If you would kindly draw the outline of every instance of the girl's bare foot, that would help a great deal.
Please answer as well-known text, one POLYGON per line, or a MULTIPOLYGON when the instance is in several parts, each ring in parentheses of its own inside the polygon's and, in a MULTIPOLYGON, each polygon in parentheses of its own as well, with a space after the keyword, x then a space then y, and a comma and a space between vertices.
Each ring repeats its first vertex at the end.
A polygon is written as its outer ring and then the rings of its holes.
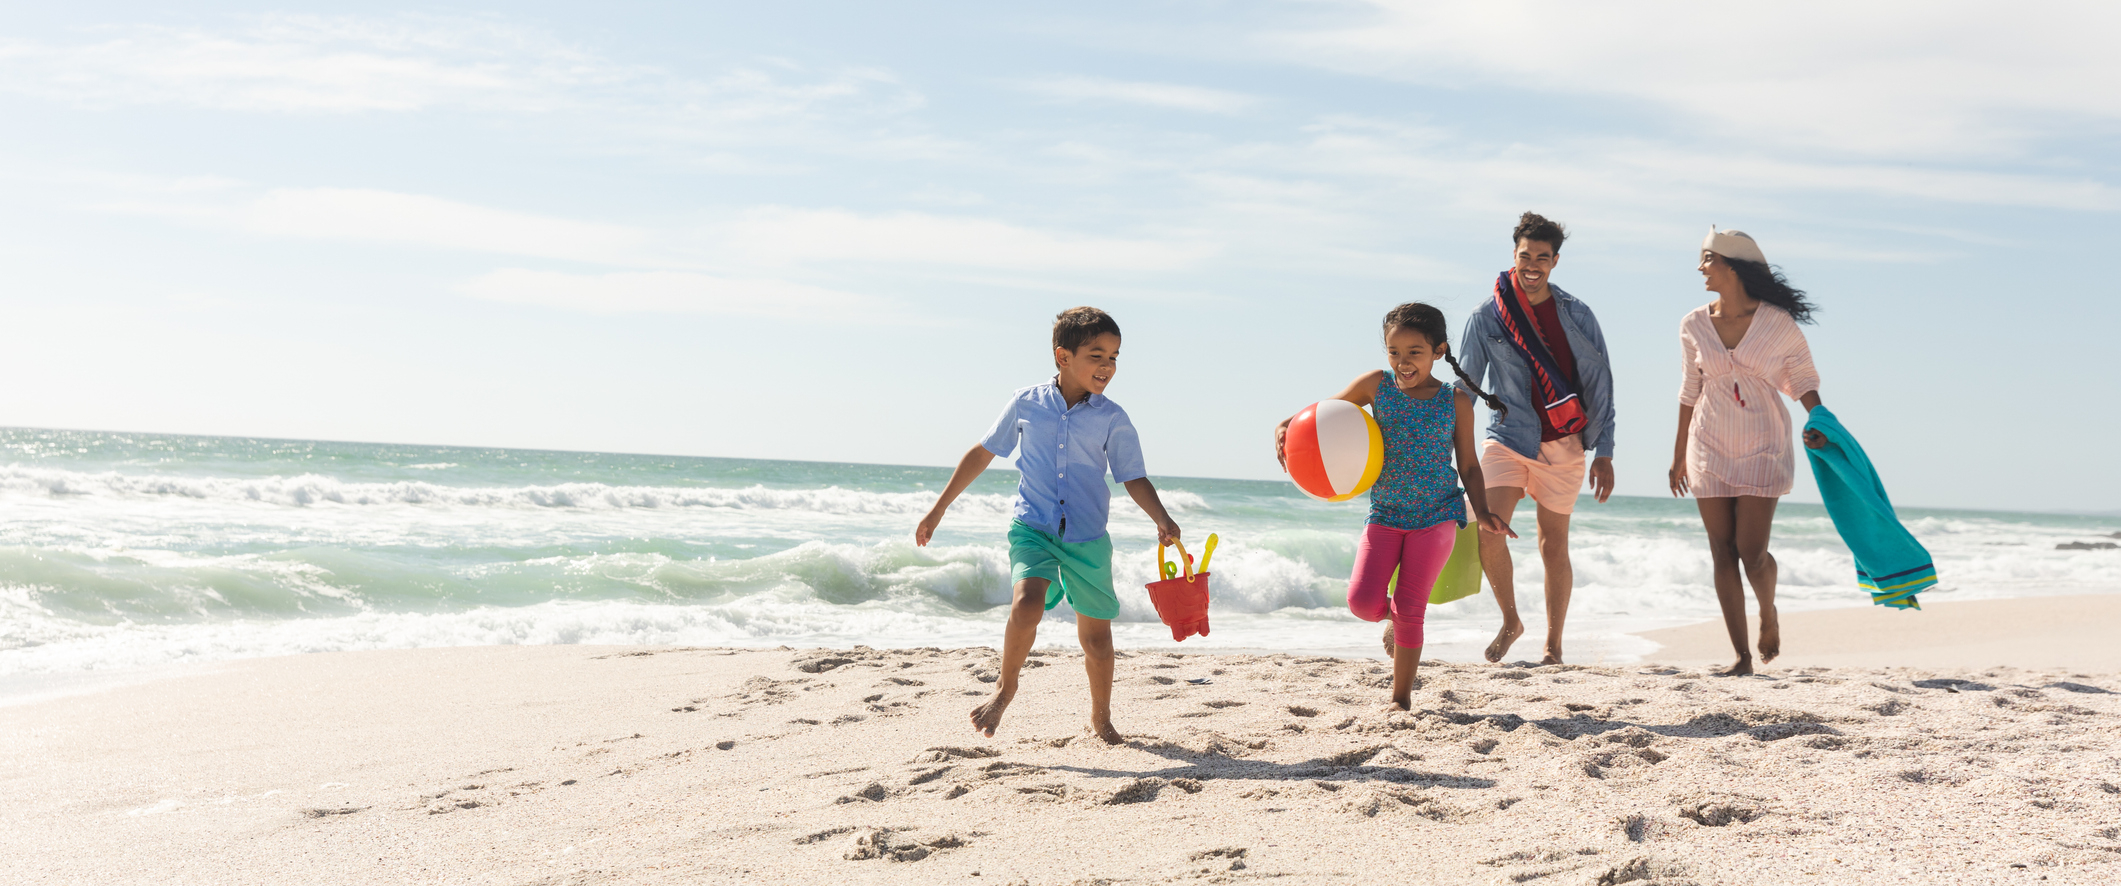
POLYGON ((1102 740, 1109 745, 1117 745, 1122 743, 1124 739, 1120 732, 1114 727, 1108 718, 1093 718, 1092 724, 1093 732, 1102 740))
POLYGON ((1396 655, 1396 645, 1394 641, 1394 625, 1388 620, 1383 629, 1383 647, 1385 656, 1390 659, 1396 655))
POLYGON ((1717 672, 1716 676, 1742 676, 1754 674, 1753 662, 1750 656, 1740 657, 1728 670, 1717 672))
POLYGON ((1770 609, 1762 612, 1759 643, 1760 659, 1762 663, 1772 662, 1780 653, 1778 613, 1770 609))
POLYGON ((1506 621, 1496 637, 1486 649, 1484 655, 1490 663, 1501 662, 1514 642, 1523 632, 1522 622, 1506 621))
POLYGON ((975 731, 981 732, 988 737, 993 737, 1002 716, 1012 699, 1010 694, 998 691, 995 696, 973 710, 969 716, 975 731))

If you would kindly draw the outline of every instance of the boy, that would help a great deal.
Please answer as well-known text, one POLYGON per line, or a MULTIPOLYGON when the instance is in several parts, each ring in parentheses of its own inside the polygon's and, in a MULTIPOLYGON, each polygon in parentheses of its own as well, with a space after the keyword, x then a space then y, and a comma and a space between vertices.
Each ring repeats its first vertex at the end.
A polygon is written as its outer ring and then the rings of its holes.
POLYGON ((1109 714, 1115 660, 1109 622, 1120 612, 1111 577, 1111 543, 1106 530, 1110 493, 1102 478, 1107 469, 1154 522, 1161 542, 1174 543, 1181 535, 1146 476, 1136 432, 1124 410, 1102 395, 1115 372, 1122 337, 1115 321, 1100 309, 1076 306, 1057 315, 1052 336, 1057 373, 1051 381, 1016 391, 985 438, 964 455, 940 497, 915 530, 916 545, 926 546, 952 501, 995 459, 1016 452, 1021 478, 1008 537, 1014 589, 996 694, 970 713, 973 727, 990 738, 1018 688, 1019 673, 1033 645, 1041 615, 1065 597, 1075 611, 1090 685, 1093 731, 1109 745, 1123 741, 1109 714))

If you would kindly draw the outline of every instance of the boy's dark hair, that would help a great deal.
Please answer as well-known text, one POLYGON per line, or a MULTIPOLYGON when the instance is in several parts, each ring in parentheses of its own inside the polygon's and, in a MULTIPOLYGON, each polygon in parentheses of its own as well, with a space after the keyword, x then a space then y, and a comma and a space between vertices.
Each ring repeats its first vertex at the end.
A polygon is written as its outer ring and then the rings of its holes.
POLYGON ((1073 353, 1086 343, 1104 333, 1120 336, 1121 332, 1115 320, 1107 313, 1094 307, 1080 306, 1061 311, 1056 317, 1052 335, 1054 347, 1073 353))
POLYGON ((1389 311, 1383 322, 1383 333, 1388 339, 1395 328, 1404 328, 1422 335, 1427 339, 1433 349, 1439 349, 1466 389, 1502 416, 1507 416, 1507 406, 1496 396, 1482 391, 1463 370, 1450 350, 1446 319, 1440 310, 1424 303, 1404 303, 1389 311))
POLYGON ((1792 286, 1779 268, 1763 263, 1718 255, 1735 273, 1744 287, 1747 295, 1758 300, 1785 309, 1797 323, 1813 323, 1812 313, 1818 308, 1808 298, 1806 293, 1792 286))
POLYGON ((1527 211, 1522 214, 1513 233, 1512 246, 1527 240, 1549 244, 1558 254, 1567 236, 1566 230, 1563 226, 1536 213, 1527 211))

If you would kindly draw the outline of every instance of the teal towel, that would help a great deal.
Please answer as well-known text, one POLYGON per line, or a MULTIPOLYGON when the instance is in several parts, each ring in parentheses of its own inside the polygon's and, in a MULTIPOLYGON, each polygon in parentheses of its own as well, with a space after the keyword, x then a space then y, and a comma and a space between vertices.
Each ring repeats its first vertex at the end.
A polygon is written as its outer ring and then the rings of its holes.
POLYGON ((1915 595, 1936 585, 1938 580, 1930 554, 1900 522, 1875 469, 1858 442, 1823 405, 1810 410, 1806 428, 1824 433, 1828 443, 1823 449, 1806 449, 1827 512, 1855 558, 1859 587, 1869 591, 1876 605, 1920 609, 1915 595))

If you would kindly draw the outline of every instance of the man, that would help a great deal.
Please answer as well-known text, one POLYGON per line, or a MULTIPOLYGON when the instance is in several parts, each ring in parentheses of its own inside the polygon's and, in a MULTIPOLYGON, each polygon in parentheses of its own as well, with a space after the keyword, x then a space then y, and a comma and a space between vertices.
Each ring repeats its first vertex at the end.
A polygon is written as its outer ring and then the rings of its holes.
MULTIPOLYGON (((1615 483, 1612 462, 1614 414, 1610 366, 1602 333, 1589 306, 1550 283, 1566 233, 1560 224, 1526 211, 1513 232, 1513 268, 1499 275, 1493 296, 1469 318, 1460 351, 1462 367, 1471 378, 1502 399, 1506 409, 1490 413, 1481 460, 1490 510, 1508 520, 1528 494, 1536 505, 1538 546, 1545 569, 1547 633, 1542 664, 1557 664, 1563 661, 1562 634, 1574 579, 1568 549, 1568 523, 1586 476, 1585 452, 1595 454, 1587 473, 1597 502, 1606 502, 1615 483)), ((1500 662, 1524 629, 1516 607, 1512 560, 1505 535, 1480 533, 1480 558, 1505 622, 1484 655, 1491 662, 1500 662)))

